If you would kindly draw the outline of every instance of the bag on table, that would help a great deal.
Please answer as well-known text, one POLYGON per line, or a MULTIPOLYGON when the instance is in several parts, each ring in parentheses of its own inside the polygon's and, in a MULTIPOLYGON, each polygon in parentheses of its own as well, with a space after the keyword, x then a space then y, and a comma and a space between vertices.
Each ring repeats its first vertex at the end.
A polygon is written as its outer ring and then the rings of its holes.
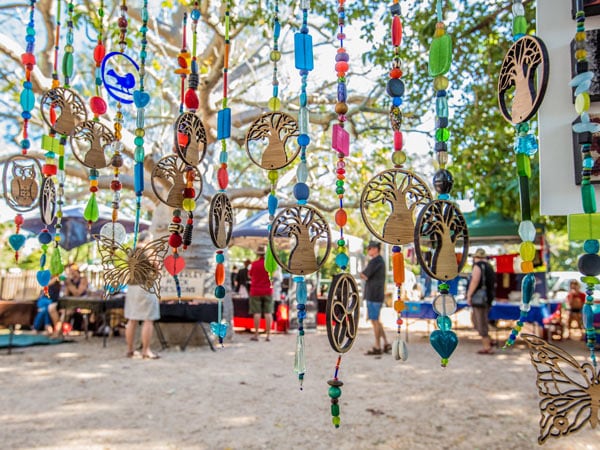
POLYGON ((476 307, 484 307, 488 306, 487 290, 484 288, 479 288, 473 295, 471 299, 471 306, 476 307))

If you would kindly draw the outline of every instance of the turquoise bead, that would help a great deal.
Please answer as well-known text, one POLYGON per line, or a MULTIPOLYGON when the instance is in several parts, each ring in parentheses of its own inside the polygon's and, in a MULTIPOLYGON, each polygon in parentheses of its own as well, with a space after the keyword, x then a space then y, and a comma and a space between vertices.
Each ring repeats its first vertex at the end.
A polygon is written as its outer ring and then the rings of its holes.
POLYGON ((20 102, 21 106, 24 111, 31 111, 35 106, 35 97, 33 91, 30 89, 24 89, 21 93, 20 98, 20 102))
POLYGON ((228 161, 228 153, 224 151, 221 151, 219 155, 219 162, 222 164, 226 164, 228 161))
POLYGON ((134 140, 134 144, 137 146, 142 146, 144 144, 144 140, 143 137, 137 136, 134 140))
POLYGON ((450 330, 452 326, 452 322, 450 318, 447 316, 438 316, 436 320, 438 326, 440 330, 446 331, 450 330))
POLYGON ((224 298, 226 293, 225 287, 221 285, 217 285, 215 289, 215 297, 219 299, 224 298))
POLYGON ((519 136, 516 141, 515 150, 518 153, 526 154, 531 156, 537 152, 538 146, 536 137, 532 134, 528 134, 524 136, 519 136))
POLYGON ((600 250, 600 244, 598 240, 586 240, 584 243, 584 251, 587 253, 594 254, 599 252, 600 250))
POLYGON ((305 304, 307 300, 307 289, 306 284, 302 278, 302 281, 297 281, 296 294, 296 299, 298 304, 305 304))
POLYGON ((347 254, 345 253, 339 253, 335 258, 335 262, 337 266, 341 268, 343 270, 347 267, 349 262, 349 258, 347 254))
POLYGON ((141 163, 144 161, 145 155, 144 147, 140 146, 141 147, 136 147, 134 154, 135 163, 136 162, 141 163))
POLYGON ((522 302, 526 304, 530 302, 533 296, 535 288, 535 277, 532 273, 528 273, 522 280, 522 302))
POLYGON ((448 110, 447 97, 436 97, 436 116, 441 117, 448 117, 448 110))
POLYGON ((341 390, 339 387, 335 386, 330 386, 328 391, 329 397, 334 398, 339 398, 341 395, 341 390))
POLYGON ((215 258, 217 263, 224 263, 225 259, 225 257, 223 253, 218 253, 217 255, 216 253, 216 258, 215 258))

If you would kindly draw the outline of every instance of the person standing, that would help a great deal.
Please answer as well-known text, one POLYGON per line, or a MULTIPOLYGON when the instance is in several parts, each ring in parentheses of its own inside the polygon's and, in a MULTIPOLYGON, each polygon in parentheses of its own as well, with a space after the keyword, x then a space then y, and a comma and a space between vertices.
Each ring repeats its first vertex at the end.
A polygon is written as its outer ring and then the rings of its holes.
POLYGON ((477 352, 480 354, 494 354, 489 336, 488 323, 488 313, 495 296, 495 272, 492 266, 487 260, 487 256, 484 249, 478 248, 473 256, 473 268, 471 278, 467 290, 466 299, 469 306, 472 306, 472 314, 471 316, 474 327, 478 332, 482 339, 482 348, 477 352), (474 296, 483 297, 483 302, 473 301, 474 296))
POLYGON ((255 333, 251 340, 258 341, 259 326, 261 315, 264 315, 266 326, 266 341, 270 341, 270 336, 273 313, 273 291, 270 279, 265 267, 265 246, 260 246, 257 250, 258 259, 251 264, 248 272, 250 280, 249 303, 249 313, 252 314, 254 319, 255 333))
POLYGON ((384 352, 391 352, 391 345, 388 341, 382 324, 380 321, 380 314, 384 299, 385 291, 385 279, 386 273, 385 262, 383 258, 380 254, 381 246, 380 242, 370 241, 367 247, 367 254, 370 259, 366 267, 360 274, 361 279, 365 280, 364 298, 367 305, 367 319, 371 321, 373 328, 375 340, 375 346, 365 353, 368 355, 380 355, 384 352), (383 341, 383 350, 380 342, 383 341))
MULTIPOLYGON (((135 285, 129 284, 126 294, 124 309, 124 316, 128 320, 126 326, 127 357, 131 358, 139 355, 135 351, 135 335, 137 327, 139 321, 143 321, 141 336, 142 347, 141 356, 144 359, 158 359, 160 356, 152 352, 150 348, 150 344, 153 332, 154 321, 160 319, 160 307, 157 295, 146 291, 139 285, 135 285)), ((138 246, 142 246, 151 240, 151 235, 145 231, 139 234, 138 246)), ((156 276, 158 273, 158 268, 156 274, 149 273, 148 276, 156 276)))
POLYGON ((570 338, 571 334, 570 330, 573 321, 576 321, 578 327, 581 332, 583 329, 583 324, 582 311, 586 298, 585 293, 580 290, 581 287, 579 282, 575 279, 570 281, 570 289, 567 295, 567 303, 569 308, 568 312, 567 327, 568 337, 570 338))
POLYGON ((248 259, 244 261, 244 267, 240 268, 238 271, 236 278, 237 291, 240 297, 245 297, 246 299, 249 295, 250 280, 248 274, 248 268, 252 262, 248 259))

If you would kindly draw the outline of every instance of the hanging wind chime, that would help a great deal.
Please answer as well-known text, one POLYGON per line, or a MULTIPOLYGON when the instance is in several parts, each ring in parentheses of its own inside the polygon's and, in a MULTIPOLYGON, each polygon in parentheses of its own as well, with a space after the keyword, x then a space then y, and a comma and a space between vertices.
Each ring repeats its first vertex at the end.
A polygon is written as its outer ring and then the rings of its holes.
POLYGON ((453 186, 453 175, 446 168, 449 153, 448 142, 450 134, 449 130, 447 90, 449 82, 445 75, 450 69, 452 58, 452 39, 446 32, 443 20, 442 1, 438 0, 436 4, 437 23, 430 49, 428 73, 433 79, 435 94, 435 144, 434 148, 439 168, 434 175, 433 184, 438 198, 428 203, 420 212, 415 227, 415 248, 418 261, 422 269, 430 276, 440 281, 438 288, 440 293, 433 301, 432 306, 437 315, 437 329, 430 336, 430 342, 441 358, 442 367, 446 366, 451 355, 458 344, 457 334, 451 330, 452 322, 449 316, 457 310, 456 299, 450 294, 447 282, 457 277, 466 263, 469 245, 467 224, 457 205, 450 200, 450 193, 453 186), (460 248, 460 253, 456 254, 456 247, 460 248))
POLYGON ((390 158, 394 167, 380 172, 369 181, 362 192, 360 204, 362 218, 369 231, 379 240, 392 245, 392 260, 394 279, 396 286, 396 298, 394 302, 394 308, 397 314, 397 334, 392 347, 392 354, 396 360, 406 360, 407 356, 406 342, 401 338, 402 315, 405 305, 401 295, 404 281, 404 259, 401 246, 414 243, 415 229, 414 221, 417 212, 432 200, 431 194, 425 182, 413 172, 402 168, 407 158, 404 148, 404 142, 402 130, 402 113, 400 107, 402 105, 405 86, 401 78, 403 74, 400 57, 400 46, 402 42, 402 33, 401 10, 399 3, 395 0, 390 7, 391 20, 391 38, 393 49, 392 65, 386 87, 386 92, 391 98, 389 119, 393 134, 393 152, 390 158), (387 215, 383 224, 379 218, 384 208, 387 215))
POLYGON ((332 148, 337 152, 338 160, 336 166, 336 185, 335 192, 339 200, 339 208, 335 214, 335 221, 339 229, 339 237, 337 241, 337 251, 335 262, 340 272, 334 276, 329 290, 326 307, 326 320, 328 340, 332 349, 338 353, 333 378, 327 382, 329 386, 328 393, 331 403, 332 422, 337 429, 340 425, 340 412, 339 399, 343 383, 339 378, 339 371, 341 363, 342 355, 351 349, 357 335, 360 311, 360 298, 357 284, 353 277, 348 271, 349 258, 344 233, 344 227, 347 222, 347 214, 344 208, 344 184, 346 169, 345 157, 349 155, 350 145, 349 133, 343 128, 346 121, 347 103, 347 77, 349 56, 344 46, 345 34, 345 0, 338 0, 338 22, 339 30, 337 36, 339 44, 335 59, 335 70, 337 74, 337 101, 335 110, 338 115, 338 123, 333 126, 332 135, 332 148))
POLYGON ((520 316, 504 347, 513 345, 531 308, 530 304, 535 288, 535 280, 533 262, 536 251, 534 242, 536 234, 535 226, 531 219, 531 205, 529 189, 529 183, 531 175, 531 158, 538 150, 537 138, 530 130, 529 120, 535 115, 544 97, 549 74, 549 61, 545 45, 541 39, 527 34, 527 24, 524 7, 521 0, 515 0, 512 7, 513 17, 513 43, 504 58, 500 71, 498 83, 498 100, 501 113, 506 120, 515 126, 516 135, 514 147, 516 158, 520 195, 521 221, 517 230, 522 241, 520 246, 521 270, 525 275, 522 281, 520 316), (520 74, 527 74, 528 78, 524 82, 518 78, 520 74))
POLYGON ((15 232, 9 236, 8 242, 14 252, 15 262, 19 263, 19 251, 24 245, 26 237, 20 233, 20 228, 24 221, 21 213, 30 211, 38 206, 40 198, 40 187, 41 167, 37 159, 28 155, 28 151, 31 146, 28 127, 35 104, 35 96, 32 88, 31 75, 36 62, 34 53, 36 32, 34 18, 36 0, 30 0, 29 20, 26 27, 25 36, 26 45, 25 52, 20 56, 25 70, 25 75, 20 96, 20 103, 22 110, 21 117, 23 121, 22 127, 21 154, 16 154, 8 158, 4 164, 3 175, 3 185, 4 197, 8 206, 17 212, 14 219, 15 227, 15 232))
POLYGON ((230 46, 230 14, 231 2, 227 0, 224 15, 225 40, 223 74, 223 92, 222 107, 218 114, 217 140, 221 140, 221 151, 219 157, 219 167, 217 171, 217 181, 220 191, 212 198, 209 210, 209 229, 212 242, 217 247, 216 256, 215 281, 216 285, 215 296, 218 300, 218 321, 211 323, 211 330, 222 344, 227 332, 228 324, 222 317, 223 299, 226 295, 225 282, 224 248, 228 247, 231 238, 233 227, 233 209, 226 191, 229 183, 229 177, 227 169, 228 160, 227 141, 231 135, 231 110, 228 106, 228 81, 230 46))
POLYGON ((294 37, 294 46, 295 66, 299 71, 301 79, 300 105, 298 114, 299 134, 296 141, 300 149, 300 161, 296 171, 297 182, 292 190, 298 205, 282 209, 274 219, 269 235, 269 243, 274 259, 282 269, 294 275, 293 280, 296 284, 296 296, 298 327, 294 364, 294 370, 298 375, 301 390, 306 370, 304 333, 304 320, 306 316, 307 289, 304 276, 316 272, 326 261, 331 245, 329 226, 322 214, 315 208, 307 204, 309 196, 307 156, 307 148, 310 143, 307 85, 307 77, 314 67, 312 40, 308 26, 308 14, 311 0, 301 0, 300 5, 302 12, 302 24, 300 30, 294 37), (318 242, 324 243, 326 247, 315 250, 318 242), (292 251, 284 252, 285 244, 292 251))

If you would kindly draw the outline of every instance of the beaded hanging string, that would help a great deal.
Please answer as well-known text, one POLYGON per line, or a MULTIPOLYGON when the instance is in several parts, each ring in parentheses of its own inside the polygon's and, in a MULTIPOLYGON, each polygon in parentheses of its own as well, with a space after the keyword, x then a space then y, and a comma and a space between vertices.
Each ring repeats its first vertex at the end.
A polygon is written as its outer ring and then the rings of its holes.
POLYGON ((573 125, 573 130, 577 135, 582 157, 582 171, 581 194, 584 214, 572 214, 568 216, 568 232, 570 240, 584 240, 584 253, 578 258, 578 268, 583 276, 581 280, 586 286, 586 299, 583 309, 583 313, 586 336, 586 344, 590 352, 590 357, 595 367, 597 363, 595 353, 596 337, 596 331, 594 325, 594 312, 592 308, 594 303, 594 286, 600 282, 597 276, 600 274, 600 258, 598 254, 600 247, 596 225, 598 221, 594 186, 590 182, 594 161, 591 154, 592 144, 592 134, 600 131, 600 125, 591 121, 588 112, 590 105, 589 91, 594 73, 589 67, 586 46, 585 13, 582 0, 577 0, 575 45, 576 75, 570 82, 570 86, 575 88, 575 108, 580 117, 580 122, 573 125))
POLYGON ((538 147, 536 135, 531 132, 528 121, 536 112, 545 91, 547 72, 544 61, 547 58, 543 42, 534 36, 528 35, 524 8, 521 0, 514 0, 512 5, 513 21, 512 31, 513 35, 513 44, 505 57, 500 73, 498 88, 500 108, 505 118, 513 124, 516 132, 514 149, 516 154, 517 175, 519 180, 521 219, 518 231, 522 241, 520 245, 521 270, 525 275, 522 281, 520 315, 503 348, 512 346, 521 330, 531 308, 530 304, 535 288, 535 281, 533 261, 536 253, 535 245, 536 231, 535 226, 531 219, 531 205, 529 189, 529 185, 531 174, 531 158, 537 151, 538 147), (513 78, 514 67, 522 64, 527 64, 530 75, 530 85, 535 86, 535 79, 536 67, 540 66, 542 70, 537 80, 541 87, 539 92, 525 92, 527 99, 523 102, 523 91, 518 92, 516 85, 510 113, 508 111, 504 94, 514 83, 513 78), (528 60, 519 55, 531 55, 528 60), (521 106, 530 104, 529 108, 521 106))
POLYGON ((222 107, 218 112, 217 140, 221 141, 221 151, 219 155, 219 167, 217 171, 217 181, 219 189, 218 193, 212 198, 209 213, 210 218, 209 229, 213 244, 217 247, 216 254, 215 283, 215 296, 218 300, 218 321, 211 323, 211 329, 222 345, 227 332, 228 324, 222 317, 223 299, 226 295, 225 282, 225 258, 223 250, 229 245, 233 223, 233 210, 227 192, 229 177, 227 168, 228 164, 227 141, 231 135, 231 110, 228 106, 228 81, 230 46, 230 18, 231 2, 228 0, 225 5, 224 22, 224 39, 223 92, 222 107))
POLYGON ((41 171, 37 160, 28 156, 28 150, 31 146, 28 129, 29 121, 32 115, 32 111, 35 106, 35 96, 32 88, 31 75, 36 62, 34 53, 36 32, 34 18, 36 0, 30 0, 30 9, 25 38, 26 46, 25 52, 20 57, 25 70, 25 77, 23 83, 23 88, 20 95, 20 103, 22 110, 21 116, 23 120, 22 129, 22 138, 20 142, 21 150, 21 155, 16 155, 12 157, 5 163, 3 176, 5 197, 8 206, 17 212, 14 219, 15 231, 8 239, 9 244, 14 252, 15 262, 19 263, 19 252, 26 240, 25 236, 20 234, 20 228, 24 221, 21 212, 26 212, 36 207, 38 202, 38 177, 41 171), (12 176, 10 188, 7 181, 12 176))
POLYGON ((329 386, 328 393, 331 404, 332 422, 337 429, 340 425, 340 414, 339 399, 343 383, 339 378, 339 371, 343 354, 350 350, 355 340, 360 312, 358 289, 352 276, 347 272, 349 260, 344 233, 344 227, 347 222, 347 214, 344 208, 344 184, 346 168, 345 157, 349 155, 349 133, 343 128, 346 121, 347 103, 347 77, 349 56, 344 46, 345 0, 338 0, 338 22, 339 30, 337 36, 339 46, 335 59, 335 70, 337 74, 337 101, 335 110, 338 115, 338 123, 333 126, 332 135, 332 148, 337 152, 338 160, 336 166, 336 185, 335 192, 339 200, 339 207, 334 216, 336 224, 339 228, 339 237, 337 241, 337 253, 335 262, 340 272, 335 277, 331 285, 326 308, 327 326, 328 336, 332 349, 338 353, 333 378, 327 381, 329 386))
POLYGON ((145 125, 145 108, 150 101, 150 97, 148 93, 144 91, 145 87, 144 83, 146 74, 145 68, 147 57, 147 37, 149 15, 148 12, 148 0, 143 0, 141 13, 142 23, 140 28, 141 38, 139 80, 139 89, 134 92, 134 103, 137 109, 136 118, 136 126, 134 142, 135 146, 134 157, 134 187, 136 198, 136 208, 133 246, 136 247, 139 230, 142 197, 144 189, 144 165, 145 151, 144 147, 145 125))

